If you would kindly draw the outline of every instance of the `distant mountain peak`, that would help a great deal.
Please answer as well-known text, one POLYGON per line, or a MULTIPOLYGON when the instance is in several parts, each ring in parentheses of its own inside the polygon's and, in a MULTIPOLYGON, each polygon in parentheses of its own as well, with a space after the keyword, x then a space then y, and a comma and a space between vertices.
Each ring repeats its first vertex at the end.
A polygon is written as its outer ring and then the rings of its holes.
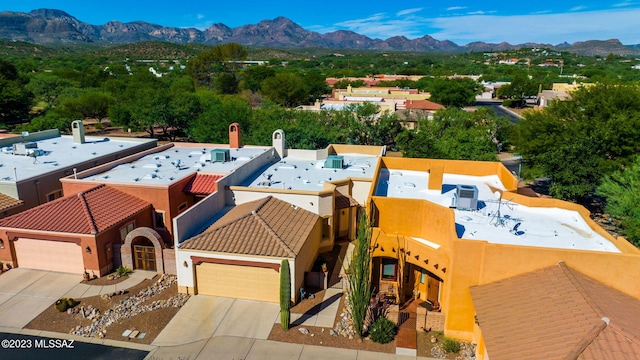
MULTIPOLYGON (((213 45, 228 42, 235 42, 245 45, 280 47, 319 47, 341 49, 423 52, 427 51, 454 52, 510 50, 535 47, 554 48, 550 45, 531 43, 512 45, 508 43, 490 44, 482 42, 474 42, 460 46, 448 40, 438 40, 428 35, 413 39, 400 35, 391 37, 385 40, 375 39, 347 30, 339 30, 322 34, 307 30, 288 18, 279 16, 271 20, 263 20, 256 24, 248 24, 233 28, 221 23, 215 24, 206 29, 166 27, 141 21, 125 23, 115 20, 102 25, 94 25, 79 21, 71 15, 61 10, 42 8, 27 13, 0 11, 0 39, 42 43, 94 42, 129 43, 144 41, 162 41, 180 44, 191 43, 199 43, 213 45)), ((593 40, 570 45, 566 43, 560 44, 556 48, 566 51, 592 55, 606 55, 610 53, 621 55, 640 54, 637 49, 640 45, 629 47, 622 45, 619 40, 611 39, 603 41, 593 40)))

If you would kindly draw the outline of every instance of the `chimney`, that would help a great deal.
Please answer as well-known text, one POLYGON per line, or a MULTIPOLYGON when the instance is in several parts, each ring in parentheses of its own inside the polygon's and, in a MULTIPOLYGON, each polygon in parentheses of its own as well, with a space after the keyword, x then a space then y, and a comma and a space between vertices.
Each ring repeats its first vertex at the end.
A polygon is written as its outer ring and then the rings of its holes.
POLYGON ((83 144, 85 143, 84 126, 82 121, 80 120, 76 120, 72 122, 72 131, 74 143, 83 144))
POLYGON ((244 145, 242 145, 240 129, 240 125, 237 123, 232 123, 229 127, 229 147, 232 148, 240 148, 244 145))
POLYGON ((284 158, 286 155, 286 144, 284 131, 280 129, 277 129, 272 135, 272 145, 280 158, 284 158))

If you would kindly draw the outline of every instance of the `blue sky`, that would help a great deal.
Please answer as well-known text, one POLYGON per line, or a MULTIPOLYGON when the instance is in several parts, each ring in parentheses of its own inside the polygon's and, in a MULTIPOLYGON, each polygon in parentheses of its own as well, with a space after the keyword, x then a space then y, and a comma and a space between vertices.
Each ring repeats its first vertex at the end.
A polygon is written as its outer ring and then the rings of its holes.
POLYGON ((202 30, 216 23, 223 23, 231 28, 281 16, 287 17, 306 29, 323 33, 338 30, 349 30, 374 38, 384 39, 398 35, 403 35, 411 39, 428 35, 438 40, 450 40, 459 45, 480 41, 496 43, 504 41, 514 44, 529 42, 556 44, 566 41, 572 43, 577 41, 618 39, 625 45, 640 44, 640 0, 586 1, 566 0, 509 1, 505 0, 483 1, 381 1, 377 0, 336 2, 296 1, 202 1, 188 0, 176 1, 156 0, 152 2, 112 0, 105 2, 88 2, 73 0, 21 0, 12 2, 12 6, 3 5, 5 11, 29 12, 34 9, 47 8, 63 10, 82 21, 95 25, 101 25, 112 20, 127 22, 139 20, 165 26, 182 27, 194 27, 202 30))

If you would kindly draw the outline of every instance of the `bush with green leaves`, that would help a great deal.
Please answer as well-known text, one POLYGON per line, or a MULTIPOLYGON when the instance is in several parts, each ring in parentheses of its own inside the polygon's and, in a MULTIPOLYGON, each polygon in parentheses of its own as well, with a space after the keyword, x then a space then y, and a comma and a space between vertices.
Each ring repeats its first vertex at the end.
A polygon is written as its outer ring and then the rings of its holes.
POLYGON ((448 338, 444 338, 443 343, 443 348, 446 352, 451 353, 456 353, 460 351, 461 347, 460 342, 454 339, 448 338))
POLYGON ((116 269, 116 274, 122 276, 128 275, 134 272, 133 271, 133 270, 125 266, 121 266, 116 269))
POLYGON ((394 323, 390 320, 384 317, 380 317, 374 321, 369 330, 369 335, 372 341, 379 343, 384 344, 388 343, 393 340, 396 332, 396 327, 394 323))
POLYGON ((61 298, 55 302, 54 306, 57 311, 61 312, 65 312, 67 309, 72 308, 78 304, 73 298, 61 298))

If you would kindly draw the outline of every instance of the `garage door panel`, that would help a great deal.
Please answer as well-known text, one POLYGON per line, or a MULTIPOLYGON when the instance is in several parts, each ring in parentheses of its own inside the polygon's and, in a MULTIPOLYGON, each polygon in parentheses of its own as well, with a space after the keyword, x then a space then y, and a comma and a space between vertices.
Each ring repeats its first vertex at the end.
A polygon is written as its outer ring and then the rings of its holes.
POLYGON ((76 273, 80 274, 84 272, 84 265, 81 247, 74 243, 24 238, 20 238, 14 242, 14 246, 19 267, 61 272, 76 273))
POLYGON ((196 266, 196 274, 198 293, 200 294, 275 302, 279 302, 279 273, 269 268, 260 268, 256 267, 206 263, 203 263, 196 266))

